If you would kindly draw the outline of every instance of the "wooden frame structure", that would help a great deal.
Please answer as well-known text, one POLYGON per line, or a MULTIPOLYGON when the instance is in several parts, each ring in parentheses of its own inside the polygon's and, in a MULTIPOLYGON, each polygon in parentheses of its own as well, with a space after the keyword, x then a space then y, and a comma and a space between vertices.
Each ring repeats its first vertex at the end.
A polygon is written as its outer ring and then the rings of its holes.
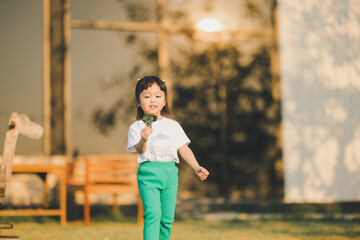
MULTIPOLYGON (((44 154, 70 154, 71 146, 71 139, 70 135, 71 123, 71 71, 70 67, 71 61, 70 55, 71 51, 70 43, 71 29, 75 28, 98 29, 136 31, 145 31, 157 33, 158 39, 158 57, 159 75, 161 78, 168 79, 169 64, 168 49, 168 35, 179 33, 183 30, 165 26, 163 18, 164 8, 166 0, 157 0, 159 19, 157 23, 97 21, 86 21, 72 20, 70 10, 70 0, 57 1, 43 0, 43 74, 44 78, 43 82, 44 88, 44 154), (63 93, 62 98, 57 100, 63 102, 63 120, 61 121, 64 137, 59 144, 64 144, 64 153, 52 152, 53 145, 57 143, 52 141, 52 131, 51 120, 57 118, 53 112, 51 106, 54 96, 51 96, 51 50, 51 41, 50 37, 51 19, 51 4, 58 4, 62 10, 63 42, 65 51, 63 57, 63 93)), ((280 97, 278 84, 279 68, 279 57, 277 43, 277 29, 276 0, 274 0, 273 12, 275 20, 275 24, 273 29, 252 30, 241 30, 220 32, 217 34, 224 34, 231 37, 235 37, 245 39, 262 38, 271 40, 274 44, 271 56, 272 73, 278 76, 273 79, 273 94, 276 99, 280 97)), ((170 79, 167 83, 169 91, 173 88, 170 79)), ((170 104, 172 99, 169 99, 170 104)))

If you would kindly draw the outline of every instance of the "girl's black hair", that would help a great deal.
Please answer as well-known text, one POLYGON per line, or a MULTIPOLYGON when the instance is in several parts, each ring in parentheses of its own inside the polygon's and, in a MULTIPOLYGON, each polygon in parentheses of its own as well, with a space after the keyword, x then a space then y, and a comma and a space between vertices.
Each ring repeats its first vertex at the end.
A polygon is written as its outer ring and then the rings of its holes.
MULTIPOLYGON (((147 76, 140 78, 137 83, 135 91, 135 96, 137 105, 141 104, 140 103, 140 99, 139 97, 141 92, 152 86, 155 83, 159 86, 161 91, 163 91, 165 95, 165 99, 166 103, 160 113, 163 116, 170 118, 171 116, 170 110, 168 105, 167 96, 167 88, 164 81, 160 78, 156 76, 147 76)), ((143 118, 144 114, 144 112, 140 105, 137 108, 137 120, 139 120, 143 118)))

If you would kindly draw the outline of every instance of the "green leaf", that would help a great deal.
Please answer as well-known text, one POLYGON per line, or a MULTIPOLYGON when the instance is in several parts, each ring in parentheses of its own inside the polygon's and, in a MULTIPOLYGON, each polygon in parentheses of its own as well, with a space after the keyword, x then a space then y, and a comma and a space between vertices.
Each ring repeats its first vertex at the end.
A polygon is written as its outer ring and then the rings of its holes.
POLYGON ((145 113, 142 119, 142 121, 147 125, 145 126, 149 126, 150 128, 152 127, 152 123, 156 121, 157 120, 157 116, 156 115, 148 114, 150 113, 145 113))

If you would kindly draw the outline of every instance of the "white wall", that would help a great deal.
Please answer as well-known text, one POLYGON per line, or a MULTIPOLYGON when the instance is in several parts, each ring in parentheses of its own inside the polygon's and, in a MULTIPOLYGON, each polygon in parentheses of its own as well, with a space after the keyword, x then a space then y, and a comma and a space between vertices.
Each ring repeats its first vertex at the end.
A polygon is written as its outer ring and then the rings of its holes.
POLYGON ((283 132, 285 175, 285 200, 289 202, 324 202, 360 200, 360 51, 360 0, 279 0, 279 27, 282 91, 283 132))

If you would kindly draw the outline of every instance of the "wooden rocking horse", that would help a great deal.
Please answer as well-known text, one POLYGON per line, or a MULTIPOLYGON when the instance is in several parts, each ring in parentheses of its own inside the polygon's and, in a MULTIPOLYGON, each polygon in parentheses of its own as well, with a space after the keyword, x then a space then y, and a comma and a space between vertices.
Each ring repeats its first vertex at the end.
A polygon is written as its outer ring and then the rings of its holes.
MULTIPOLYGON (((41 139, 43 132, 43 128, 39 125, 31 121, 26 115, 13 112, 9 120, 9 126, 6 134, 2 161, 0 161, 0 205, 2 202, 2 200, 5 195, 6 185, 10 180, 12 173, 12 169, 18 135, 20 134, 32 139, 41 139)), ((13 226, 10 224, 0 224, 0 229, 12 229, 13 226)), ((20 239, 16 236, 2 236, 0 233, 0 239, 20 239)))

